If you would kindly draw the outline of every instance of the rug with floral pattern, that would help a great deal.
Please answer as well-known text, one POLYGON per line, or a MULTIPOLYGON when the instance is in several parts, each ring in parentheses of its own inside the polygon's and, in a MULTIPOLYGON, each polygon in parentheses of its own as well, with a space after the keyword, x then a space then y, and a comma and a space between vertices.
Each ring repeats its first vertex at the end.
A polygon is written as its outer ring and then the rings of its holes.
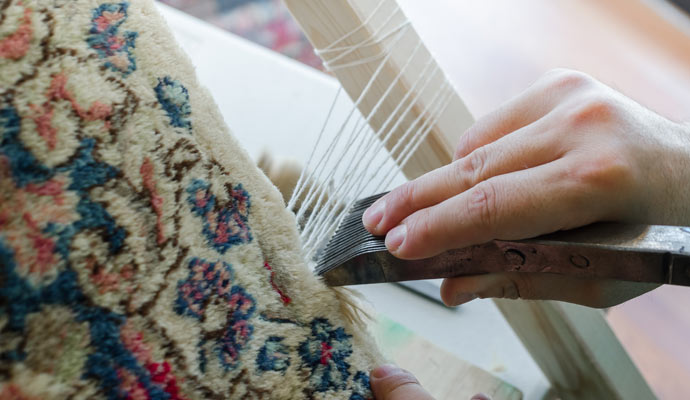
POLYGON ((88 399, 371 398, 367 371, 381 359, 368 335, 346 317, 342 296, 315 278, 301 258, 294 216, 285 210, 282 198, 231 135, 207 92, 197 84, 191 65, 177 46, 151 1, 50 0, 0 0, 0 399, 88 399))
POLYGON ((321 59, 314 53, 313 48, 284 4, 282 0, 159 0, 165 3, 221 28, 315 68, 323 70, 321 59))

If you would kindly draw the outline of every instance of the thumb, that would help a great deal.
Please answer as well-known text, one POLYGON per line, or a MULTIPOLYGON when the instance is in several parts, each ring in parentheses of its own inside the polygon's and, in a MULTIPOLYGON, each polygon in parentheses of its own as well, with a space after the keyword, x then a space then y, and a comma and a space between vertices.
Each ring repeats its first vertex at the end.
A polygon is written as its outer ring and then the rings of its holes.
POLYGON ((384 365, 374 369, 371 373, 370 381, 373 393, 376 400, 434 400, 432 396, 423 388, 415 377, 408 371, 399 368, 393 365, 384 365))

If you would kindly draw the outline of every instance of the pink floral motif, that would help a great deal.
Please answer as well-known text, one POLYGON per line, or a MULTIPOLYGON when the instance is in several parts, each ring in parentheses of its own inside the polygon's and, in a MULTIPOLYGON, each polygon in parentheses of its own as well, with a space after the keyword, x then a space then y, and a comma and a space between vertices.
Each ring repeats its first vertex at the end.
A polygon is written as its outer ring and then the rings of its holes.
MULTIPOLYGON (((158 386, 166 393, 170 396, 169 400, 184 400, 177 383, 177 379, 173 373, 169 361, 156 362, 153 357, 153 353, 151 347, 144 342, 143 334, 132 327, 130 322, 126 322, 121 328, 120 337, 124 345, 146 369, 149 372, 152 382, 158 386)), ((137 380, 135 376, 125 370, 121 369, 118 373, 121 383, 121 388, 128 393, 128 397, 133 399, 137 398, 146 399, 150 398, 143 384, 137 380)))
POLYGON ((36 261, 30 268, 31 273, 39 273, 37 274, 42 275, 48 270, 57 262, 57 258, 54 252, 55 247, 55 243, 54 239, 43 236, 36 222, 28 212, 23 214, 23 218, 30 232, 28 237, 31 241, 36 252, 36 261))
POLYGON ((146 157, 140 168, 140 173, 142 176, 144 187, 148 190, 150 194, 152 207, 157 216, 157 240, 158 244, 163 244, 166 240, 164 232, 164 228, 162 220, 163 216, 163 197, 158 194, 154 178, 154 166, 149 157, 146 157))
POLYGON ((301 343, 298 348, 303 364, 311 369, 309 380, 320 393, 335 389, 343 391, 350 376, 350 364, 346 361, 352 353, 352 339, 342 327, 334 326, 325 318, 318 318, 311 321, 311 334, 308 339, 301 343))
MULTIPOLYGON (((102 294, 119 290, 123 281, 128 281, 134 276, 134 269, 130 264, 124 265, 119 272, 107 272, 98 264, 94 258, 89 258, 86 263, 86 269, 91 272, 90 277, 91 282, 99 289, 99 293, 102 294)), ((124 289, 128 293, 132 293, 135 287, 129 286, 124 289)))
POLYGON ((105 66, 114 71, 120 71, 125 77, 136 69, 136 62, 133 51, 138 33, 124 30, 120 28, 127 18, 128 2, 120 3, 105 3, 93 10, 91 26, 86 42, 105 62, 105 66))
POLYGON ((273 289, 279 296, 284 305, 288 305, 291 301, 291 298, 284 293, 275 282, 275 272, 269 264, 265 261, 264 266, 270 273, 269 277, 270 283, 273 289))
MULTIPOLYGON (((175 311, 180 315, 186 315, 203 321, 208 306, 212 301, 226 303, 226 321, 223 335, 213 340, 212 348, 223 366, 228 370, 237 368, 240 364, 240 354, 246 347, 253 333, 253 326, 249 321, 255 311, 256 303, 254 299, 245 289, 238 285, 234 285, 234 275, 231 266, 223 261, 211 262, 198 258, 192 258, 189 263, 189 274, 187 279, 178 282, 178 295, 175 305, 175 311)), ((206 356, 206 349, 201 349, 202 361, 206 356)), ((199 346, 203 346, 205 341, 200 341, 199 346)))
POLYGON ((65 100, 69 102, 74 110, 80 118, 86 121, 92 121, 103 120, 105 129, 109 128, 110 124, 108 120, 112 112, 112 107, 97 101, 92 102, 88 109, 84 109, 77 101, 73 93, 67 90, 66 86, 68 79, 66 75, 60 73, 53 76, 50 87, 46 94, 46 100, 42 105, 31 104, 29 105, 34 115, 30 117, 34 122, 39 135, 45 140, 50 150, 54 149, 57 143, 57 129, 52 125, 52 121, 54 113, 54 101, 65 100))
POLYGON ((125 18, 125 13, 121 11, 113 11, 115 12, 104 11, 100 16, 93 21, 95 25, 98 32, 103 32, 112 25, 118 24, 121 20, 125 18))
POLYGON ((206 237, 209 244, 219 252, 223 254, 234 245, 251 242, 252 238, 248 223, 250 200, 249 195, 240 184, 234 187, 227 185, 227 190, 230 197, 228 201, 221 203, 216 195, 212 193, 210 184, 200 179, 195 179, 187 189, 188 196, 187 200, 191 207, 193 213, 202 219, 203 233, 206 237))
POLYGON ((64 188, 64 182, 59 180, 54 179, 40 184, 29 183, 25 190, 30 193, 33 193, 42 196, 51 196, 57 205, 61 205, 64 200, 63 194, 64 188))
POLYGON ((125 347, 136 357, 139 362, 146 363, 152 362, 152 352, 150 346, 144 343, 143 336, 141 332, 135 330, 131 323, 127 322, 122 327, 120 331, 120 337, 125 347))
POLYGON ((14 33, 1 40, 0 41, 0 58, 4 58, 8 59, 17 60, 25 56, 30 46, 30 43, 33 37, 33 29, 31 19, 32 9, 28 7, 25 7, 23 17, 20 25, 14 33))
POLYGON ((36 126, 36 128, 40 136, 45 140, 50 150, 54 149, 57 143, 57 129, 52 126, 52 121, 54 110, 52 106, 45 105, 40 107, 34 104, 30 104, 30 108, 35 115, 32 118, 36 126))
POLYGON ((7 159, 0 155, 0 187, 6 188, 0 192, 0 229, 6 232, 5 239, 14 250, 17 263, 27 272, 40 278, 53 269, 59 264, 59 257, 55 250, 56 243, 54 238, 45 233, 44 229, 50 224, 69 224, 78 219, 75 210, 78 199, 71 195, 67 195, 65 189, 68 177, 59 175, 41 184, 29 184, 22 188, 18 188, 10 175, 7 159))
POLYGON ((136 376, 127 370, 123 368, 119 368, 117 371, 117 376, 120 383, 120 390, 127 394, 127 400, 150 400, 149 396, 144 385, 139 381, 138 381, 136 376))
POLYGON ((11 383, 3 386, 0 390, 0 400, 39 400, 39 397, 31 396, 24 393, 21 387, 18 385, 11 383))
POLYGON ((180 394, 180 390, 177 384, 176 377, 171 372, 171 365, 166 361, 162 363, 151 363, 146 366, 151 376, 152 381, 162 387, 164 391, 170 395, 170 400, 182 400, 183 398, 180 394))

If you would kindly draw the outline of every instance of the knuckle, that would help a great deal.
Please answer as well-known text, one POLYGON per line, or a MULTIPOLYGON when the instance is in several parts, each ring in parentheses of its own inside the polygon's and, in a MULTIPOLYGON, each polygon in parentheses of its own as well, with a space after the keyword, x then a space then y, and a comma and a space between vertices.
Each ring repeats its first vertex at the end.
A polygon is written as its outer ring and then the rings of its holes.
POLYGON ((474 125, 468 129, 461 137, 460 141, 455 151, 454 156, 454 160, 460 159, 468 154, 471 148, 471 143, 474 127, 474 125))
POLYGON ((495 280, 492 285, 477 293, 477 297, 484 299, 485 298, 518 299, 530 299, 534 298, 535 293, 532 281, 523 273, 517 272, 501 273, 499 278, 495 280))
POLYGON ((448 190, 455 191, 459 190, 463 187, 468 184, 466 161, 463 159, 452 162, 447 174, 442 175, 443 183, 448 190))
POLYGON ((547 86, 553 89, 568 91, 575 90, 592 84, 595 80, 590 76, 581 72, 573 70, 560 68, 549 71, 544 78, 547 82, 547 86))
POLYGON ((405 224, 407 227, 407 235, 405 240, 407 244, 407 248, 411 246, 410 243, 430 243, 433 239, 433 224, 426 211, 422 210, 416 215, 405 220, 405 224))
POLYGON ((632 180, 632 169, 630 164, 623 155, 614 151, 609 150, 598 153, 595 157, 590 157, 588 161, 581 163, 573 172, 575 184, 581 187, 610 190, 617 190, 629 185, 632 180))
POLYGON ((480 299, 495 298, 502 298, 501 293, 502 289, 496 286, 490 286, 478 291, 476 291, 475 296, 480 299))
POLYGON ((469 166, 475 175, 481 175, 482 172, 486 163, 486 152, 483 147, 476 150, 469 155, 469 166))
POLYGON ((410 181, 403 184, 395 189, 390 193, 390 197, 392 201, 392 203, 400 205, 408 205, 415 204, 417 193, 417 186, 415 181, 410 181))
POLYGON ((415 376, 410 372, 404 369, 402 369, 400 373, 396 375, 396 382, 398 387, 409 384, 419 384, 419 382, 415 376))
POLYGON ((605 123, 610 121, 616 116, 617 110, 617 105, 615 101, 608 96, 597 94, 588 94, 578 105, 572 108, 568 116, 567 120, 571 126, 577 127, 584 124, 599 123, 605 123))
POLYGON ((470 200, 468 203, 468 214, 474 217, 479 227, 490 231, 493 226, 494 226, 497 215, 497 193, 494 185, 489 181, 483 181, 472 189, 470 196, 470 200))
POLYGON ((473 186, 481 181, 481 177, 484 176, 487 159, 487 153, 484 147, 480 147, 468 155, 464 160, 464 162, 459 165, 460 171, 457 172, 461 174, 469 187, 473 186))
POLYGON ((555 67, 557 68, 552 68, 547 71, 543 76, 546 78, 551 77, 558 77, 562 75, 572 73, 577 71, 568 68, 560 67, 555 67))
POLYGON ((488 298, 511 299, 517 299, 521 297, 521 289, 519 286, 519 280, 517 277, 513 277, 514 273, 502 273, 497 275, 492 281, 490 285, 476 292, 476 297, 483 299, 488 298))
POLYGON ((388 384, 388 389, 387 393, 390 394, 394 392, 398 392, 407 390, 408 386, 419 385, 419 382, 414 375, 412 375, 409 371, 403 370, 397 374, 390 377, 390 381, 388 384))
POLYGON ((374 386, 372 384, 377 400, 378 398, 385 399, 391 399, 398 398, 403 393, 408 390, 408 388, 415 385, 419 385, 419 382, 413 374, 408 371, 403 369, 399 369, 395 373, 384 378, 374 386))
POLYGON ((512 299, 514 300, 520 298, 520 292, 518 286, 514 280, 510 279, 503 285, 502 289, 501 298, 508 299, 512 299))
POLYGON ((509 280, 516 297, 514 298, 529 299, 533 299, 536 295, 536 291, 533 280, 528 276, 523 273, 515 273, 511 275, 509 280))

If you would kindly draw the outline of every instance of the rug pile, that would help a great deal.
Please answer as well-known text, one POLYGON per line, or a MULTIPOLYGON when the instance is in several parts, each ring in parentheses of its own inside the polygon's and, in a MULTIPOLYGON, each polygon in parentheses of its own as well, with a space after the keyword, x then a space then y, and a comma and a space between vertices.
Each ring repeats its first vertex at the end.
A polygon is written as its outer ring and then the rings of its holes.
POLYGON ((369 336, 347 318, 338 294, 313 277, 301 257, 294 216, 285 210, 282 198, 231 135, 207 92, 198 85, 190 63, 175 43, 151 1, 41 0, 0 0, 0 398, 5 399, 132 399, 371 398, 367 371, 381 359, 369 336))

